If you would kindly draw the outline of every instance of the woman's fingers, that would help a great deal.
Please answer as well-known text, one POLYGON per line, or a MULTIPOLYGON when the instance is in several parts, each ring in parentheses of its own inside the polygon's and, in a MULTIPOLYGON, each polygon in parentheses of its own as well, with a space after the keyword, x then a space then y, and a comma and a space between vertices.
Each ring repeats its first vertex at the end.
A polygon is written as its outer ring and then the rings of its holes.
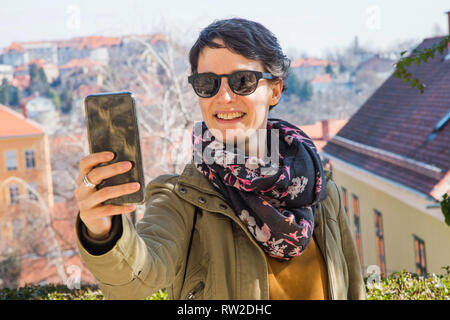
POLYGON ((103 202, 107 200, 115 198, 124 195, 133 193, 140 189, 140 184, 136 182, 129 183, 120 185, 105 187, 91 194, 84 199, 79 202, 79 207, 80 211, 89 210, 99 205, 103 202))
POLYGON ((105 151, 105 152, 94 153, 82 158, 80 161, 80 166, 79 175, 77 179, 77 183, 80 184, 82 183, 82 179, 84 175, 88 174, 94 167, 102 163, 110 161, 114 158, 114 153, 109 151, 105 151))
POLYGON ((98 206, 91 209, 83 213, 84 219, 99 219, 120 214, 130 213, 136 209, 136 205, 101 205, 103 206, 98 206))
POLYGON ((113 176, 124 173, 130 170, 132 166, 131 162, 127 161, 121 161, 123 162, 118 162, 110 165, 99 167, 93 169, 89 172, 87 177, 90 182, 94 184, 100 184, 104 180, 113 176))

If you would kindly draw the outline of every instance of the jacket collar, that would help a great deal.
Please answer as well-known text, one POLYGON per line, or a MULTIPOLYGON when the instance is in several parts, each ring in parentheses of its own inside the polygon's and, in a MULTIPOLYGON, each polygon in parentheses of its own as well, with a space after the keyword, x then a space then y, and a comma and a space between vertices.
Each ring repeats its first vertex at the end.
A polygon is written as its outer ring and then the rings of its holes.
POLYGON ((207 194, 212 196, 216 196, 224 200, 225 200, 222 194, 218 192, 210 182, 203 174, 199 172, 193 161, 186 165, 178 180, 178 183, 187 186, 194 188, 203 193, 207 193, 207 194))

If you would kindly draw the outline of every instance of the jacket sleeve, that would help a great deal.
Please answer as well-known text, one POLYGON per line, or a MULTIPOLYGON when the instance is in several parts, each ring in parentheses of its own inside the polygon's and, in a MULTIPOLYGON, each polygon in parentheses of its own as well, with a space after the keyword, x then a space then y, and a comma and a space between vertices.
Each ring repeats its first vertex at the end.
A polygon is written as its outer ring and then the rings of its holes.
POLYGON ((347 214, 346 214, 339 189, 335 183, 333 183, 334 187, 336 190, 339 200, 338 221, 340 232, 343 252, 347 263, 349 280, 348 289, 348 299, 353 300, 365 300, 366 296, 366 291, 362 271, 360 262, 356 247, 350 228, 347 214))
POLYGON ((136 230, 131 222, 125 215, 121 215, 122 233, 112 249, 103 254, 97 255, 90 253, 80 240, 79 228, 77 226, 77 242, 82 260, 95 277, 106 299, 141 299, 149 296, 158 290, 168 287, 174 280, 183 263, 189 238, 189 233, 192 226, 192 220, 189 213, 193 212, 193 206, 179 198, 173 190, 176 179, 173 175, 164 175, 157 178, 147 185, 146 192, 146 207, 144 217, 137 223, 136 230))

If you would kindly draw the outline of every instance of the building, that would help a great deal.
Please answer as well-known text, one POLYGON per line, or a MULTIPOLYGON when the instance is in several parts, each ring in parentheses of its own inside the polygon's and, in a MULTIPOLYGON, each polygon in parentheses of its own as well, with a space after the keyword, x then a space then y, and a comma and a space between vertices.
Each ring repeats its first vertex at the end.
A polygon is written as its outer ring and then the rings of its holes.
POLYGON ((297 76, 301 81, 311 81, 317 76, 323 75, 327 74, 327 66, 333 74, 338 74, 338 64, 334 61, 324 59, 308 58, 301 58, 296 60, 292 61, 290 66, 292 70, 297 76))
POLYGON ((48 63, 43 59, 34 59, 22 65, 18 66, 14 69, 14 77, 19 76, 29 76, 30 74, 30 68, 34 63, 38 69, 42 68, 44 72, 48 82, 50 83, 56 79, 57 79, 59 75, 59 71, 57 66, 53 64, 48 63))
POLYGON ((48 139, 42 127, 34 121, 25 118, 7 106, 0 105, 0 252, 17 240, 14 236, 14 230, 20 223, 20 209, 22 205, 30 205, 42 206, 48 210, 53 206, 53 194, 50 164, 48 139))
POLYGON ((13 79, 14 69, 12 66, 4 64, 0 64, 0 84, 4 78, 5 79, 9 82, 13 79))
POLYGON ((310 125, 298 125, 313 141, 319 153, 322 152, 323 148, 329 140, 333 138, 340 129, 347 123, 348 119, 325 119, 310 125))
POLYGON ((71 88, 73 90, 77 89, 80 85, 99 86, 103 85, 104 77, 104 63, 100 61, 85 58, 83 59, 75 59, 71 60, 62 66, 60 68, 60 77, 61 81, 67 88, 71 88))
POLYGON ((26 64, 30 61, 36 59, 42 59, 51 64, 57 64, 57 46, 55 42, 49 41, 33 41, 31 42, 24 42, 20 43, 14 42, 3 51, 3 63, 16 67, 22 65, 26 64))
POLYGON ((54 104, 51 99, 37 95, 32 95, 22 99, 20 102, 23 112, 26 117, 35 121, 39 123, 44 129, 47 134, 53 134, 56 129, 58 122, 58 112, 54 104))
POLYGON ((104 64, 108 64, 109 58, 109 51, 121 45, 121 38, 117 37, 91 36, 87 37, 78 37, 65 40, 57 41, 58 53, 58 64, 63 65, 74 59, 89 59, 101 61, 104 64))
MULTIPOLYGON (((423 93, 391 75, 363 105, 337 134, 324 148, 324 154, 332 164, 334 178, 341 191, 342 198, 354 235, 363 271, 367 275, 372 266, 377 266, 382 274, 387 275, 402 269, 422 275, 429 273, 444 273, 442 267, 450 265, 450 251, 445 247, 450 241, 450 227, 446 224, 438 203, 450 190, 450 60, 444 59, 449 53, 447 48, 443 55, 436 51, 435 58, 419 66, 413 64, 408 70, 428 86, 423 93)), ((418 46, 418 50, 430 48, 444 37, 427 38, 418 46)))

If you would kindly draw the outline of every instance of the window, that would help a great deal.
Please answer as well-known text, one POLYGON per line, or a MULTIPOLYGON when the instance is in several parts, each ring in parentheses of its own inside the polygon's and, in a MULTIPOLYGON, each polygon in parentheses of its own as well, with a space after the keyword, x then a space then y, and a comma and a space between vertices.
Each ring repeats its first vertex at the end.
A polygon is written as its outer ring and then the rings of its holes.
POLYGON ((413 234, 414 240, 415 259, 416 263, 416 273, 421 276, 426 276, 427 272, 426 266, 425 247, 424 241, 418 237, 414 235, 413 234))
POLYGON ((342 191, 342 195, 344 208, 347 215, 348 215, 348 202, 347 189, 343 187, 341 187, 342 191))
POLYGON ((27 169, 31 168, 35 168, 36 167, 35 160, 35 155, 34 150, 25 150, 25 161, 26 167, 27 169))
POLYGON ((5 154, 6 162, 6 166, 8 171, 13 170, 17 170, 17 156, 16 151, 6 151, 5 154))
POLYGON ((13 237, 14 239, 19 240, 21 236, 22 222, 20 219, 15 218, 14 220, 13 218, 12 225, 13 237))
POLYGON ((377 261, 380 268, 380 272, 382 277, 386 278, 385 250, 384 245, 383 225, 382 222, 382 216, 380 212, 376 210, 374 210, 375 218, 375 225, 376 239, 377 261))
POLYGON ((358 198, 356 195, 352 194, 353 205, 354 223, 355 237, 355 241, 360 261, 362 267, 363 264, 362 255, 361 230, 360 227, 360 221, 359 202, 358 198))
POLYGON ((10 202, 12 204, 19 203, 19 186, 16 184, 11 184, 10 186, 9 184, 10 202))
POLYGON ((38 190, 37 185, 38 184, 34 182, 30 182, 29 184, 28 182, 28 194, 29 200, 33 201, 37 201, 38 199, 36 195, 36 194, 38 190))

